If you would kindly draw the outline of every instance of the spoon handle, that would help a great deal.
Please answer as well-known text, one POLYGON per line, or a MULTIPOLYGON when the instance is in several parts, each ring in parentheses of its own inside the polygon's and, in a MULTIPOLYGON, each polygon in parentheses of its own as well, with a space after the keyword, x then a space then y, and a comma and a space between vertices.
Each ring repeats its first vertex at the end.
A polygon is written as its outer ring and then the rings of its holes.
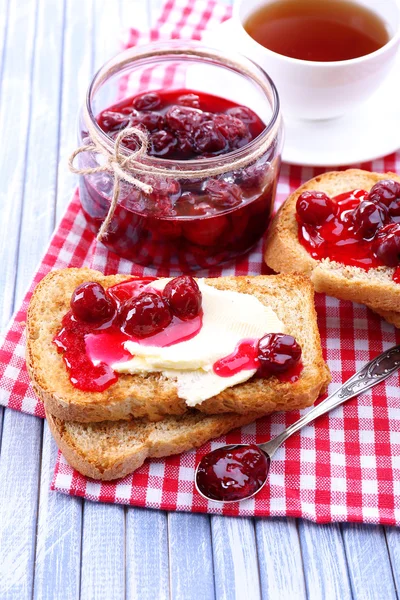
POLYGON ((318 405, 309 411, 275 438, 259 446, 271 457, 280 446, 285 441, 293 434, 320 416, 326 413, 350 399, 371 388, 388 377, 398 369, 400 368, 400 344, 387 350, 368 363, 352 376, 345 383, 318 405))

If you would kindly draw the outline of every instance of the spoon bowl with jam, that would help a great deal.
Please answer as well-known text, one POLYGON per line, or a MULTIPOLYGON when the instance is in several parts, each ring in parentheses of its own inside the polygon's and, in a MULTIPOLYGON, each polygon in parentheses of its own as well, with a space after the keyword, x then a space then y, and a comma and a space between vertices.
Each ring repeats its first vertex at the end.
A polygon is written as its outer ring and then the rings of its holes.
POLYGON ((363 367, 327 398, 304 415, 280 434, 265 444, 246 444, 226 445, 207 454, 203 457, 197 467, 195 475, 195 485, 198 492, 206 499, 218 502, 235 502, 251 498, 257 494, 267 482, 271 460, 280 446, 292 435, 314 420, 350 399, 371 388, 385 379, 400 368, 400 346, 394 346, 381 354, 363 367))

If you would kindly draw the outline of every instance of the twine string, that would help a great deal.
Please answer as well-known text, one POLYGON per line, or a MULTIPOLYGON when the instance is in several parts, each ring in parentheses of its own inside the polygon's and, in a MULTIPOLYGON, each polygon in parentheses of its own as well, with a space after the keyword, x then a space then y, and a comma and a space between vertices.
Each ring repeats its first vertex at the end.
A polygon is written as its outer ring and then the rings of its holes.
POLYGON ((130 172, 134 172, 137 159, 147 154, 148 146, 148 137, 142 130, 135 127, 130 127, 121 131, 115 140, 112 154, 102 146, 97 140, 92 138, 92 143, 80 146, 72 153, 69 159, 69 168, 74 174, 87 175, 94 174, 102 172, 106 172, 114 175, 113 195, 107 214, 98 232, 96 239, 101 242, 106 234, 115 212, 118 202, 120 190, 120 184, 121 180, 127 181, 145 193, 150 194, 153 190, 152 186, 147 184, 133 176, 130 172), (105 163, 96 167, 75 167, 73 162, 80 153, 91 152, 102 154, 106 159, 105 163), (123 139, 134 134, 139 141, 138 147, 127 156, 122 153, 120 149, 123 139))

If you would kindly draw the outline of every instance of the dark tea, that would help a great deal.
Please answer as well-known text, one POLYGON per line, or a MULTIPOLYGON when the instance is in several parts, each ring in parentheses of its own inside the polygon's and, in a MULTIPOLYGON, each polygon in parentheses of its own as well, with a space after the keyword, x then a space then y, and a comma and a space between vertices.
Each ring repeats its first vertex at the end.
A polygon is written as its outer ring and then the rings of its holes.
POLYGON ((266 48, 285 56, 310 61, 340 61, 357 58, 374 52, 389 42, 389 34, 382 19, 372 11, 354 2, 343 0, 277 0, 260 8, 251 15, 244 24, 245 29, 251 37, 266 48))

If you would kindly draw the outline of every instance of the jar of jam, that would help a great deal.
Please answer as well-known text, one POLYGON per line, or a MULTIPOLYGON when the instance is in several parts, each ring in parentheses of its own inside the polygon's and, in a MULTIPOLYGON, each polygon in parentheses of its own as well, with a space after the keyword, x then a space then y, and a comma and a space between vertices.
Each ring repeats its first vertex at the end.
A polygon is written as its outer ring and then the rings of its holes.
MULTIPOLYGON (((216 266, 247 252, 264 234, 270 221, 280 164, 282 129, 278 95, 274 85, 266 73, 245 57, 232 55, 208 48, 197 42, 173 41, 126 50, 102 67, 90 85, 79 123, 79 141, 89 149, 80 153, 77 162, 80 174, 80 200, 91 231, 97 233, 109 213, 116 175, 110 170, 91 172, 105 164, 105 155, 113 156, 117 136, 126 128, 139 128, 147 140, 145 151, 129 167, 130 178, 148 184, 147 192, 122 177, 119 182, 118 199, 106 232, 101 241, 111 250, 123 257, 146 266, 173 268, 180 271, 216 266), (102 149, 102 153, 90 149, 94 136, 102 149)), ((128 161, 144 141, 129 133, 120 143, 119 151, 128 161)))

